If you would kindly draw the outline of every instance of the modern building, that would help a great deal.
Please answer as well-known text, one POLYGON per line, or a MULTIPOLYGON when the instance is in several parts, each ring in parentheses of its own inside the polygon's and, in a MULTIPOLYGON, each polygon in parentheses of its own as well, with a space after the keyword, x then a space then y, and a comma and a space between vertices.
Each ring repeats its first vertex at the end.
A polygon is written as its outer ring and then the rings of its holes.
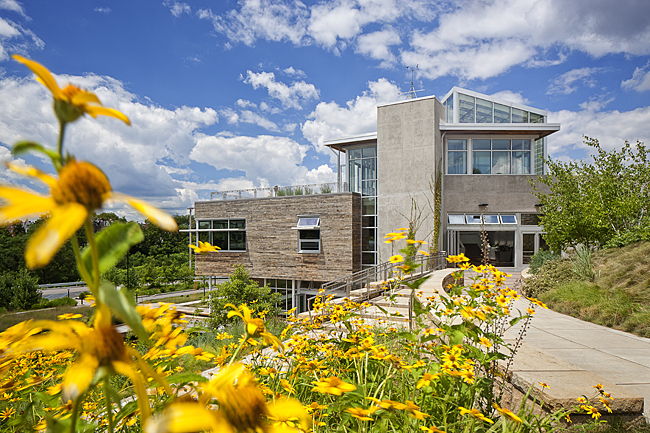
POLYGON ((377 133, 326 140, 325 144, 339 154, 338 183, 323 190, 327 194, 304 194, 315 191, 312 185, 300 190, 303 195, 286 195, 291 189, 264 189, 237 192, 231 201, 232 191, 216 193, 217 200, 195 203, 198 240, 208 240, 222 248, 222 253, 197 259, 196 273, 203 275, 227 275, 231 264, 244 264, 254 278, 290 293, 293 306, 301 306, 300 296, 314 292, 323 283, 387 261, 392 254, 392 245, 381 242, 384 235, 408 224, 416 212, 420 215, 418 237, 432 243, 435 213, 439 211, 438 244, 451 255, 463 252, 474 262, 481 262, 482 248, 487 247, 490 262, 502 267, 524 267, 535 252, 545 248, 539 218, 540 210, 530 182, 544 173, 543 161, 546 155, 546 137, 560 129, 560 124, 548 123, 545 111, 455 87, 440 101, 434 95, 377 106, 377 133), (437 180, 441 181, 440 207, 436 210, 432 185, 437 180))

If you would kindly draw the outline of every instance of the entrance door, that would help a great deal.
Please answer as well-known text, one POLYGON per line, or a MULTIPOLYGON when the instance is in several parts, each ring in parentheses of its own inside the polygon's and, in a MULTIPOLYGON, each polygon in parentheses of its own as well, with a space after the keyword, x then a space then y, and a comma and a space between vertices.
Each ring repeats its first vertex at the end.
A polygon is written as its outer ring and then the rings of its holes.
POLYGON ((541 250, 544 251, 550 249, 543 238, 541 233, 522 233, 522 254, 523 252, 522 263, 525 264, 529 264, 531 259, 534 254, 541 250))

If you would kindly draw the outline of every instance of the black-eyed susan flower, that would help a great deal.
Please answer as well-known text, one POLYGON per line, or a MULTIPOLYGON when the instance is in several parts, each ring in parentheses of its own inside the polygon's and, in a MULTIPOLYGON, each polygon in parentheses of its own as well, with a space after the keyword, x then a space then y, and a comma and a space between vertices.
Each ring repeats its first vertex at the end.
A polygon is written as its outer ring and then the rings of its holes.
POLYGON ((379 409, 378 407, 374 406, 368 409, 364 409, 360 407, 349 407, 344 411, 348 413, 353 417, 362 421, 371 421, 374 419, 369 415, 372 415, 375 411, 379 409))
POLYGON ((71 160, 61 170, 57 179, 32 167, 22 167, 9 163, 9 168, 21 174, 39 179, 49 187, 51 195, 45 197, 14 187, 0 185, 0 199, 7 202, 0 210, 0 226, 24 218, 49 212, 51 216, 46 223, 36 231, 27 244, 25 254, 26 263, 30 269, 45 266, 64 243, 81 227, 93 211, 102 207, 106 202, 114 200, 126 202, 149 218, 153 223, 166 230, 173 231, 177 230, 177 224, 171 216, 145 202, 132 197, 114 192, 105 174, 96 166, 88 162, 71 160))
POLYGON ((447 257, 446 260, 451 263, 460 263, 464 262, 469 261, 469 257, 468 259, 464 254, 465 253, 461 253, 457 255, 452 255, 447 257))
POLYGON ((518 423, 523 423, 522 419, 512 412, 509 409, 500 407, 497 403, 493 403, 492 405, 496 410, 507 418, 518 423))
POLYGON ((54 97, 54 110, 59 121, 63 123, 73 122, 86 113, 94 118, 100 115, 117 118, 130 126, 130 122, 127 116, 117 110, 109 108, 103 107, 97 96, 93 93, 81 89, 71 84, 62 89, 57 85, 56 81, 48 69, 39 63, 25 58, 19 55, 12 55, 14 59, 28 67, 37 76, 37 80, 47 87, 54 97))
POLYGON ((463 415, 470 415, 485 422, 492 424, 494 423, 494 421, 486 417, 477 409, 467 409, 459 405, 458 409, 460 410, 460 414, 463 415))
POLYGON ((232 304, 226 304, 225 308, 232 308, 232 310, 228 312, 227 318, 229 319, 235 316, 239 317, 244 321, 248 337, 253 338, 263 338, 264 342, 271 345, 276 348, 282 347, 282 344, 278 338, 265 330, 264 321, 259 318, 252 318, 251 311, 244 303, 239 308, 232 304))
POLYGON ((352 384, 343 381, 337 377, 333 376, 324 380, 311 382, 315 385, 312 389, 313 392, 317 392, 325 394, 329 394, 339 396, 346 392, 356 391, 356 386, 352 384))
POLYGON ((199 241, 199 245, 198 246, 190 244, 189 243, 189 247, 193 249, 196 254, 203 254, 211 252, 219 252, 217 251, 221 249, 217 246, 212 246, 210 243, 206 242, 199 241))

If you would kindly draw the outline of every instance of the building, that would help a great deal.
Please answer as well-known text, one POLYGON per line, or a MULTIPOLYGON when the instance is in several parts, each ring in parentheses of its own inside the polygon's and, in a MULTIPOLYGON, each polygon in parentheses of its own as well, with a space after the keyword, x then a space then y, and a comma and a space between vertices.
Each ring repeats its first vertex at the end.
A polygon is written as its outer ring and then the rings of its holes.
MULTIPOLYGON (((324 143, 345 159, 337 168, 339 177, 334 193, 321 194, 285 195, 277 188, 236 193, 237 200, 213 200, 195 203, 196 232, 200 238, 222 247, 222 253, 197 259, 196 271, 202 275, 227 275, 229 267, 235 263, 244 264, 254 278, 291 294, 292 305, 301 306, 301 296, 313 293, 323 283, 384 262, 392 255, 391 246, 380 241, 384 234, 408 224, 414 204, 423 212, 417 236, 431 242, 434 231, 434 211, 440 214, 439 245, 450 254, 464 253, 475 263, 481 261, 484 231, 490 261, 500 267, 524 267, 535 251, 545 248, 538 222, 540 210, 529 182, 544 174, 547 136, 560 129, 560 125, 546 122, 548 112, 455 87, 440 101, 434 95, 377 106, 377 133, 328 140, 324 143), (441 181, 440 209, 434 210, 432 184, 437 179, 441 181)), ((234 192, 221 192, 219 198, 227 198, 234 192)))

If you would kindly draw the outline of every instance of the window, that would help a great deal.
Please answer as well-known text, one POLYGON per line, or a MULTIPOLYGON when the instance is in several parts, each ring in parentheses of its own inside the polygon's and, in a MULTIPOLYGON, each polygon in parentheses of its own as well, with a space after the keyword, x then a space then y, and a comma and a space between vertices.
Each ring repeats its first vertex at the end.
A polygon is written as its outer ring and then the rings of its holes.
POLYGON ((463 139, 448 139, 448 161, 447 170, 448 174, 467 174, 467 140, 463 139))
POLYGON ((467 224, 481 224, 481 215, 466 215, 466 220, 467 224))
MULTIPOLYGON (((481 217, 484 224, 494 225, 503 224, 508 225, 517 224, 517 220, 516 215, 512 214, 499 215, 499 214, 482 215, 478 214, 448 214, 448 225, 477 225, 481 224, 481 217)), ((528 214, 522 214, 522 224, 524 215, 530 215, 528 214)))
POLYGON ((517 224, 516 216, 514 215, 500 215, 501 223, 504 224, 517 224))
POLYGON ((233 252, 246 251, 246 223, 245 219, 217 219, 213 220, 198 220, 198 239, 203 242, 209 242, 211 245, 219 247, 222 251, 231 251, 233 252))
POLYGON ((320 253, 321 249, 320 246, 320 216, 312 215, 310 216, 299 216, 297 226, 292 228, 299 231, 298 238, 298 253, 320 253))
MULTIPOLYGON (((471 140, 463 139, 447 139, 447 174, 533 174, 533 150, 530 139, 490 139, 476 138, 471 140), (468 159, 468 150, 472 151, 468 159), (468 161, 471 161, 471 167, 468 167, 468 161)), ((534 174, 539 174, 536 166, 534 174)), ((539 152, 536 146, 535 153, 539 152)))
POLYGON ((459 100, 459 123, 475 123, 475 98, 471 96, 465 95, 460 93, 458 94, 459 100))

